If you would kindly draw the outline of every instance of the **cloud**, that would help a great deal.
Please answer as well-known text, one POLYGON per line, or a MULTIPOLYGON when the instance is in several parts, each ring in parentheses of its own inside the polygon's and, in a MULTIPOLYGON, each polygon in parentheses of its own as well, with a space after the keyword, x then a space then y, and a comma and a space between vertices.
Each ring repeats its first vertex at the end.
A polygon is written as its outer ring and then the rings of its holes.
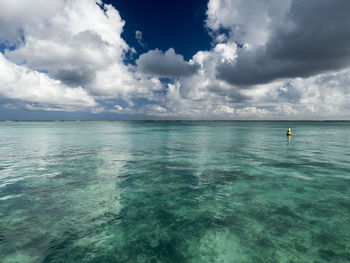
POLYGON ((59 81, 49 78, 46 74, 30 70, 24 66, 19 66, 9 61, 0 53, 0 96, 13 100, 18 100, 29 109, 43 108, 47 110, 56 110, 71 111, 91 108, 95 108, 97 104, 94 99, 85 91, 81 87, 77 88, 71 88, 66 86, 59 81))
POLYGON ((47 71, 50 77, 60 80, 68 85, 76 86, 87 85, 94 79, 96 71, 102 69, 113 62, 105 45, 100 36, 93 32, 89 31, 84 31, 72 36, 67 36, 67 33, 58 34, 52 37, 39 39, 32 36, 27 36, 25 44, 12 51, 5 52, 6 56, 17 63, 24 63, 30 68, 36 70, 42 70, 47 71))
POLYGON ((284 19, 284 15, 289 9, 291 0, 272 0, 268 1, 264 0, 252 0, 248 1, 240 0, 210 0, 208 3, 206 26, 212 31, 212 35, 220 42, 228 37, 229 39, 239 43, 249 43, 249 45, 258 46, 265 44, 269 37, 275 26, 274 22, 277 21, 281 24, 285 23, 284 19))
MULTIPOLYGON (((29 17, 28 19, 20 18, 21 23, 15 28, 17 33, 19 28, 22 33, 23 41, 13 50, 7 50, 5 53, 8 58, 17 63, 24 63, 31 69, 36 70, 47 71, 50 77, 60 80, 68 85, 77 86, 87 85, 93 81, 97 71, 102 70, 114 63, 122 64, 123 55, 129 48, 121 36, 124 21, 120 17, 118 12, 111 5, 102 5, 103 10, 97 5, 95 1, 85 0, 69 1, 55 0, 53 6, 56 6, 57 10, 51 10, 46 17, 45 9, 43 9, 33 25, 27 22, 33 20, 29 17)), ((19 14, 12 18, 15 24, 19 14)), ((8 10, 10 5, 7 4, 2 7, 8 10)), ((39 13, 35 9, 34 14, 39 13)), ((7 23, 12 23, 12 21, 7 21, 7 23)), ((37 2, 33 1, 35 6, 37 2)))
MULTIPOLYGON (((347 119, 350 114, 350 108, 349 104, 350 98, 350 68, 340 71, 332 72, 328 72, 307 78, 297 78, 257 85, 249 89, 235 89, 225 82, 218 80, 214 81, 206 74, 201 75, 202 69, 195 75, 189 78, 181 79, 173 84, 168 84, 168 92, 165 98, 159 99, 159 104, 168 110, 160 115, 164 118, 187 119, 258 119, 291 120, 313 119, 317 120, 332 119, 347 119), (216 83, 221 91, 212 91, 209 83, 216 83)), ((207 52, 206 56, 211 56, 211 52, 207 52)), ((204 61, 212 61, 208 57, 204 61)))
MULTIPOLYGON (((335 51, 330 48, 321 48, 316 55, 312 55, 312 44, 305 55, 299 52, 305 43, 312 43, 312 38, 321 39, 327 37, 330 33, 324 23, 324 27, 320 28, 314 23, 308 26, 307 18, 316 17, 318 12, 324 11, 331 6, 341 8, 340 2, 327 3, 324 7, 315 8, 316 3, 303 3, 299 1, 284 0, 280 1, 267 1, 211 0, 208 4, 208 17, 206 22, 213 40, 213 49, 206 51, 198 51, 191 60, 195 64, 201 65, 196 73, 177 80, 168 86, 166 97, 160 100, 159 105, 166 106, 167 112, 162 114, 170 117, 214 119, 329 119, 335 118, 346 119, 349 112, 347 91, 349 90, 350 84, 345 77, 348 71, 346 65, 347 58, 340 56, 333 56, 335 51), (293 39, 292 35, 297 33, 301 34, 298 39, 293 39), (310 36, 302 31, 306 29, 310 36), (316 13, 312 14, 313 9, 316 13)), ((336 15, 328 14, 330 19, 336 20, 336 15)), ((315 47, 322 47, 323 43, 314 43, 315 47)), ((346 49, 345 42, 341 43, 337 42, 340 46, 346 49)), ((336 25, 341 21, 330 21, 336 25)))
MULTIPOLYGON (((125 22, 121 18, 118 11, 111 5, 104 4, 99 0, 78 0, 74 1, 56 0, 50 1, 46 0, 24 1, 19 4, 15 1, 5 0, 0 2, 0 43, 10 48, 3 51, 9 62, 16 63, 31 72, 41 73, 42 76, 57 82, 62 86, 76 90, 81 90, 103 104, 103 100, 111 98, 118 98, 131 104, 133 100, 141 97, 152 98, 153 92, 161 89, 162 84, 156 78, 138 73, 133 66, 125 63, 125 59, 128 53, 134 53, 133 49, 129 47, 121 36, 125 22)), ((3 92, 2 97, 9 94, 3 92)), ((32 101, 26 96, 25 100, 32 101)), ((19 93, 17 99, 21 99, 19 93)))
POLYGON ((182 55, 176 54, 173 48, 170 48, 164 53, 158 49, 149 51, 146 53, 141 55, 136 62, 139 71, 148 74, 165 77, 186 77, 195 74, 199 68, 199 64, 194 64, 192 61, 188 62, 185 61, 182 55))
POLYGON ((36 27, 44 21, 53 16, 57 13, 57 10, 62 9, 64 5, 64 1, 50 0, 34 0, 36 1, 28 0, 17 1, 7 0, 2 0, 0 3, 0 41, 7 44, 11 45, 15 44, 19 44, 23 42, 23 38, 26 30, 36 27))
MULTIPOLYGON (((213 0, 208 2, 207 25, 211 30, 214 46, 210 51, 200 51, 192 57, 193 62, 199 64, 200 68, 195 74, 180 79, 169 87, 167 97, 164 103, 167 107, 169 116, 179 115, 184 118, 223 119, 328 119, 336 118, 345 119, 350 110, 347 104, 350 85, 348 78, 347 59, 340 55, 347 47, 346 43, 348 34, 344 35, 342 42, 335 41, 341 48, 339 55, 334 55, 337 51, 332 50, 330 42, 327 50, 322 43, 315 42, 314 47, 322 47, 317 51, 313 51, 311 44, 307 47, 306 43, 312 43, 312 39, 321 40, 332 34, 326 24, 321 28, 314 23, 308 26, 308 17, 312 19, 332 6, 336 9, 342 8, 339 2, 326 3, 324 7, 314 7, 315 3, 302 3, 298 1, 248 1, 231 0, 219 1, 213 0), (305 54, 300 53, 304 44, 308 49, 305 54), (299 32, 299 39, 293 39, 293 34, 297 38, 299 32), (260 10, 258 14, 251 10, 260 10), (303 32, 303 27, 307 32, 303 32), (316 13, 312 14, 313 9, 316 13)), ((329 19, 337 20, 336 14, 328 14, 329 19)), ((331 22, 332 26, 340 24, 341 20, 331 22)), ((340 31, 347 32, 343 26, 340 31)), ((336 40, 341 38, 333 36, 336 40)))
MULTIPOLYGON (((0 101, 10 106, 17 106, 30 110, 45 110, 107 112, 111 114, 125 114, 168 119, 262 119, 348 119, 350 115, 348 103, 350 99, 349 37, 350 19, 347 14, 350 4, 343 0, 326 1, 276 0, 263 1, 259 0, 209 0, 206 25, 213 40, 211 49, 197 52, 188 62, 172 48, 164 52, 157 49, 141 54, 134 65, 127 63, 129 56, 136 53, 121 37, 125 23, 113 6, 104 4, 101 0, 78 0, 74 1, 58 0, 24 0, 20 1, 2 0, 0 4, 0 45, 6 49, 0 52, 0 101), (167 82, 163 81, 162 77, 167 77, 167 82)), ((142 33, 136 30, 135 39, 143 43, 142 33)))
POLYGON ((138 30, 136 31, 135 32, 135 37, 140 46, 142 46, 144 49, 146 45, 143 40, 142 32, 138 30))
POLYGON ((246 45, 239 50, 237 61, 217 64, 217 77, 237 86, 247 87, 262 83, 267 83, 277 79, 313 76, 326 71, 344 68, 350 63, 350 17, 348 13, 350 2, 343 0, 329 1, 325 0, 317 1, 304 1, 300 0, 286 1, 268 1, 211 0, 208 5, 208 18, 207 25, 214 31, 224 27, 229 30, 229 40, 246 45), (229 17, 229 13, 234 14, 229 17))
POLYGON ((350 98, 349 94, 350 88, 350 68, 335 72, 329 72, 306 78, 296 78, 283 81, 272 82, 268 84, 258 85, 251 89, 245 90, 245 94, 249 95, 252 99, 250 103, 257 106, 267 107, 270 112, 268 116, 274 119, 349 119, 350 109, 348 102, 350 98))
POLYGON ((242 102, 248 99, 248 97, 244 95, 235 87, 222 80, 216 78, 216 65, 227 61, 234 61, 236 58, 236 45, 223 44, 219 43, 209 51, 201 51, 194 55, 192 59, 193 63, 200 66, 195 74, 178 80, 179 95, 184 99, 188 100, 205 101, 209 103, 209 98, 213 97, 222 97, 222 99, 232 102, 242 102))

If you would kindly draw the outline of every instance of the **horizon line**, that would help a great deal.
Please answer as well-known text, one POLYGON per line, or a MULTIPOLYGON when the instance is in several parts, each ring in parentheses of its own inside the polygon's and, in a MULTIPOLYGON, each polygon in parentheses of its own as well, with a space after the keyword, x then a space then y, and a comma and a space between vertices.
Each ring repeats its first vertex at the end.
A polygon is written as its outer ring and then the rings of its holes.
POLYGON ((286 119, 278 120, 272 120, 266 119, 262 120, 256 119, 244 119, 238 120, 204 119, 137 119, 107 120, 109 119, 93 120, 80 119, 74 120, 66 120, 62 119, 58 120, 46 120, 35 119, 31 120, 0 120, 0 122, 350 122, 350 120, 339 120, 335 119, 333 120, 329 119, 319 120, 291 120, 286 119))

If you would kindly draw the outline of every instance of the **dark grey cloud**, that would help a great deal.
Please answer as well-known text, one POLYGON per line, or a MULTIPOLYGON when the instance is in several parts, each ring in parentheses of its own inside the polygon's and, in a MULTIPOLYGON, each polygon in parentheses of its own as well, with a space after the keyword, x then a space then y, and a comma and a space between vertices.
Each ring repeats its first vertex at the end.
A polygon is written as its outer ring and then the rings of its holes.
POLYGON ((226 97, 230 103, 241 103, 246 101, 250 99, 250 97, 243 94, 238 90, 233 88, 229 89, 230 90, 224 89, 218 85, 210 85, 207 87, 208 91, 209 91, 217 95, 224 97, 226 97))
POLYGON ((81 66, 82 67, 63 70, 65 69, 59 70, 53 70, 49 72, 49 76, 56 79, 60 80, 65 84, 71 86, 83 86, 88 84, 94 80, 95 76, 95 71, 90 68, 81 66))
MULTIPOLYGON (((238 55, 237 61, 233 63, 222 63, 217 66, 217 77, 226 81, 232 84, 244 87, 256 84, 267 83, 276 79, 284 78, 303 77, 309 77, 327 71, 340 69, 350 65, 350 1, 346 0, 323 0, 315 1, 293 0, 290 9, 286 15, 286 22, 281 23, 281 26, 273 25, 273 29, 266 44, 255 49, 250 50, 240 49, 238 55)), ((278 23, 278 21, 272 21, 272 23, 278 23)))
POLYGON ((146 53, 141 55, 136 62, 139 71, 148 74, 165 77, 186 77, 195 74, 198 70, 200 66, 197 64, 192 64, 184 60, 183 56, 175 53, 174 49, 171 48, 164 53, 158 49, 149 51, 146 53))

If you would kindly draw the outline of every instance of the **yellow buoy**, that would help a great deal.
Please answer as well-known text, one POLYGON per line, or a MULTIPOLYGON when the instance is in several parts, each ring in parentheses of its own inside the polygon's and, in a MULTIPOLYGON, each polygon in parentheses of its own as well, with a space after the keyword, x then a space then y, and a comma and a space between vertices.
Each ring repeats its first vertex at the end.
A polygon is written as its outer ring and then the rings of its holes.
POLYGON ((287 136, 291 136, 292 135, 291 130, 291 128, 289 126, 286 134, 287 136))

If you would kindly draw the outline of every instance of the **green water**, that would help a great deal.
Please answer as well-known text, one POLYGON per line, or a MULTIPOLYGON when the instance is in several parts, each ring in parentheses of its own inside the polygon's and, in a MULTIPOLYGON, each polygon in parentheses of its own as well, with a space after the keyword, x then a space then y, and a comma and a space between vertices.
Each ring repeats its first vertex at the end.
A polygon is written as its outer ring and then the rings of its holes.
POLYGON ((0 122, 0 263, 51 262, 289 262, 350 262, 350 122, 292 122, 293 136, 288 140, 285 132, 290 123, 284 122, 24 122, 10 123, 0 122))

